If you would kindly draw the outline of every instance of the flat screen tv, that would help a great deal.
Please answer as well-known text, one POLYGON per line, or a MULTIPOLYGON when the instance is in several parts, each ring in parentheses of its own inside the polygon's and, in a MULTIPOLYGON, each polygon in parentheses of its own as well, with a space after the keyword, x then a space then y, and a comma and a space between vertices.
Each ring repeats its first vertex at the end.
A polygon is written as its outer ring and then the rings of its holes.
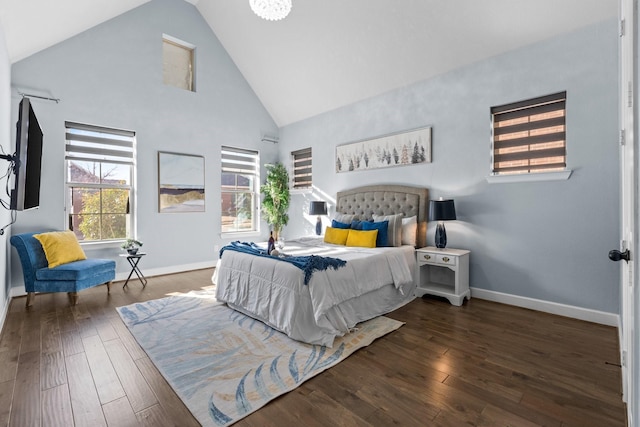
POLYGON ((43 134, 28 98, 25 97, 20 101, 16 137, 16 146, 14 172, 14 187, 11 193, 10 204, 10 209, 21 211, 39 207, 41 172, 41 165, 43 134))

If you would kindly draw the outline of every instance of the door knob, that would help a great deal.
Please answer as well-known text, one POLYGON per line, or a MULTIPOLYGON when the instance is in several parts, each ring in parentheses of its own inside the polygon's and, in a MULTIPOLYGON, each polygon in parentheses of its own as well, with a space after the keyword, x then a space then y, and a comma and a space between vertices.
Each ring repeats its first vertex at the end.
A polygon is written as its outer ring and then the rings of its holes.
POLYGON ((623 259, 627 262, 629 261, 630 257, 630 253, 628 249, 627 249, 623 252, 621 252, 617 250, 611 250, 608 255, 610 260, 615 261, 619 261, 623 259))

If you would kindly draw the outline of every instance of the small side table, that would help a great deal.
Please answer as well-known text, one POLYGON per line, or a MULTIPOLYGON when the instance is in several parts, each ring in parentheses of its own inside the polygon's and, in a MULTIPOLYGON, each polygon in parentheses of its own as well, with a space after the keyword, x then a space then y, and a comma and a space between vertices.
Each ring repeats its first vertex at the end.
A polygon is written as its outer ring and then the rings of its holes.
POLYGON ((469 257, 470 251, 457 249, 429 247, 416 249, 416 275, 417 285, 415 293, 415 297, 421 297, 425 294, 429 294, 447 298, 451 304, 458 306, 462 305, 463 301, 471 298, 469 286, 469 257))
POLYGON ((142 252, 138 252, 135 254, 120 254, 119 257, 126 257, 127 260, 132 268, 123 286, 123 290, 127 286, 128 282, 133 274, 134 272, 144 287, 146 288, 147 280, 139 268, 138 264, 142 258, 147 253, 142 252))

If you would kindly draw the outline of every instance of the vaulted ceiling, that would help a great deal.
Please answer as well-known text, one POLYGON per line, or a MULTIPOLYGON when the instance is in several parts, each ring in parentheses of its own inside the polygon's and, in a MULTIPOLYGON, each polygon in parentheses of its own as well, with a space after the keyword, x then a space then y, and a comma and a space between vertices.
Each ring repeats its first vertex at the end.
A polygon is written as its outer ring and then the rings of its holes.
MULTIPOLYGON (((617 0, 293 0, 292 12, 283 21, 265 21, 253 14, 247 0, 187 0, 199 10, 277 124, 282 126, 450 71, 456 68, 617 16, 617 0)), ((151 0, 0 0, 0 16, 11 61, 16 62, 151 0)))

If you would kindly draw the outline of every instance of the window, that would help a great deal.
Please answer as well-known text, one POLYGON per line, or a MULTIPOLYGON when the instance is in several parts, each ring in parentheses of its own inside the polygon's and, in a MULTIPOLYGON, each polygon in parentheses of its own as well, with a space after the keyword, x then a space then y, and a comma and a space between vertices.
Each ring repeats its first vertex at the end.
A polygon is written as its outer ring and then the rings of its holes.
POLYGON ((506 175, 561 171, 566 171, 566 130, 565 123, 566 91, 555 94, 524 101, 491 108, 493 127, 492 171, 494 175, 506 175))
POLYGON ((297 190, 308 189, 312 188, 312 148, 307 148, 291 152, 292 162, 292 189, 297 190))
POLYGON ((66 164, 66 210, 68 217, 68 226, 76 235, 79 241, 104 241, 125 239, 134 235, 134 213, 132 200, 135 153, 135 132, 69 122, 65 122, 66 134, 65 160, 66 164))
POLYGON ((194 46, 164 34, 163 39, 163 80, 164 84, 191 91, 195 91, 194 84, 194 46))
POLYGON ((257 212, 259 189, 259 153, 255 151, 223 146, 221 152, 221 233, 258 231, 259 218, 257 218, 257 212))

